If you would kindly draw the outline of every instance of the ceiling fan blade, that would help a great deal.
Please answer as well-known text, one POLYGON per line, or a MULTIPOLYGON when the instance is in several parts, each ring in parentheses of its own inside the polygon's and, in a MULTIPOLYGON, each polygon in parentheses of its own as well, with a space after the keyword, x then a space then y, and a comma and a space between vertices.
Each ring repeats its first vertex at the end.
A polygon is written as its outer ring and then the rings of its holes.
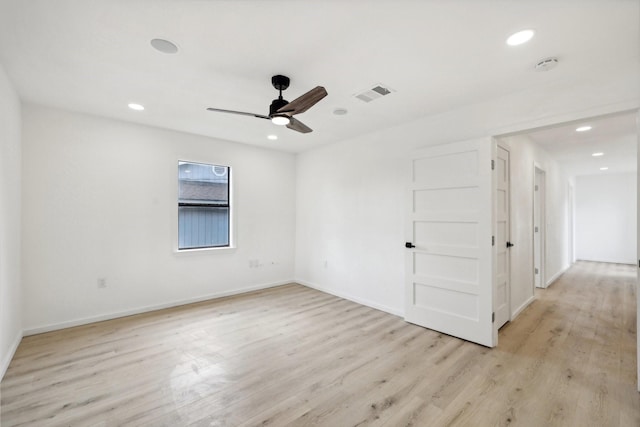
POLYGON ((277 110, 277 112, 286 114, 290 116, 302 113, 306 111, 326 96, 327 96, 327 92, 324 87, 318 85, 317 87, 300 96, 293 101, 277 110))
POLYGON ((232 110, 219 109, 215 108, 207 108, 208 111, 221 112, 236 114, 240 115, 251 116, 270 120, 270 117, 263 115, 253 113, 236 111, 232 110))
POLYGON ((286 125, 286 127, 295 131, 302 133, 308 133, 312 132, 312 129, 307 126, 303 123, 296 119, 292 117, 291 116, 289 124, 286 125))

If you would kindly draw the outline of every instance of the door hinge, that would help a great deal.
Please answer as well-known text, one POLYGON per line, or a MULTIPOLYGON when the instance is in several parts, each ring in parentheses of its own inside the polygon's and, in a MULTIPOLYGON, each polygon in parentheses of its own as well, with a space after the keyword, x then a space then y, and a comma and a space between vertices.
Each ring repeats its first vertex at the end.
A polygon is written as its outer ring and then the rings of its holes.
POLYGON ((492 246, 495 246, 495 236, 492 236, 492 246))
POLYGON ((534 191, 538 191, 539 189, 538 185, 535 185, 534 190, 534 191))
POLYGON ((539 274, 539 270, 540 269, 536 268, 535 267, 534 272, 536 275, 539 274))
POLYGON ((492 159, 491 162, 491 169, 494 170, 495 170, 495 160, 492 159))
POLYGON ((495 312, 492 312, 492 323, 496 322, 495 321, 495 312))
POLYGON ((539 232, 539 230, 537 226, 534 227, 534 231, 535 233, 539 232))

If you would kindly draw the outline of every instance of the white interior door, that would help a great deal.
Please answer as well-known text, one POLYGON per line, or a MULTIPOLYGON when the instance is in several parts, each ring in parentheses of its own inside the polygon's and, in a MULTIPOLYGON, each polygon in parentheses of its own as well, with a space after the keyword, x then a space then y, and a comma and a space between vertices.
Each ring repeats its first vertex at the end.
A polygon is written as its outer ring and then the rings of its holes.
POLYGON ((510 241, 510 176, 509 151, 502 147, 498 146, 497 150, 495 170, 496 182, 496 274, 494 296, 495 326, 498 329, 510 320, 510 248, 513 244, 510 241))
POLYGON ((494 330, 492 320, 493 288, 492 227, 493 186, 491 164, 492 139, 484 139, 467 141, 428 147, 415 152, 411 158, 406 253, 405 319, 409 322, 490 347, 497 345, 497 334, 494 330))

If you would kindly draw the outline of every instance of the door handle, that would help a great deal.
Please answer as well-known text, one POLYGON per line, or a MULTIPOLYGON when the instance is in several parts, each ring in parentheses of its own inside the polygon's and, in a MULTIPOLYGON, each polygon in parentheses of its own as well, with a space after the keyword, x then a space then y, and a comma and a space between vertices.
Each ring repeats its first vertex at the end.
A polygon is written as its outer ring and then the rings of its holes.
POLYGON ((414 246, 411 242, 406 242, 405 244, 405 248, 410 248, 408 249, 415 248, 415 244, 414 246))
POLYGON ((509 248, 513 247, 514 245, 514 244, 508 241, 506 243, 506 247, 509 248))

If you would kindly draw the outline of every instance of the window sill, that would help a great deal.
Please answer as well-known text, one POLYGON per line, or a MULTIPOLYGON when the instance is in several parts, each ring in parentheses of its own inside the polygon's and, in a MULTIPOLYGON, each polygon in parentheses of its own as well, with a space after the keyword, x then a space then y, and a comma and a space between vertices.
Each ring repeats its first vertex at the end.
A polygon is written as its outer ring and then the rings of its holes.
POLYGON ((204 248, 182 249, 174 249, 174 254, 178 256, 189 255, 198 255, 218 253, 231 253, 236 251, 236 246, 229 246, 227 247, 214 247, 204 248))

